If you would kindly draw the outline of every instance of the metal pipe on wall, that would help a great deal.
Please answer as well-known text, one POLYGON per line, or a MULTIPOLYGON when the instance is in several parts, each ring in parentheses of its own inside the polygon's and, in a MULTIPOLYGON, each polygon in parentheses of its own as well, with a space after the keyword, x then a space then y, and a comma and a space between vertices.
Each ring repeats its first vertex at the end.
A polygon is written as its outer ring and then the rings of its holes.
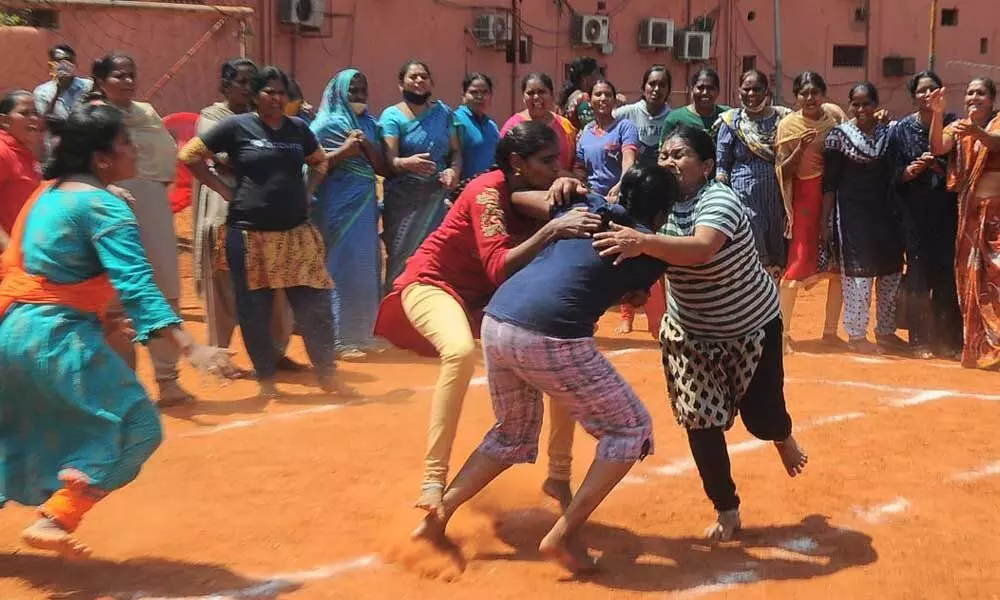
POLYGON ((519 0, 511 0, 512 26, 512 43, 514 47, 513 58, 511 66, 510 83, 510 108, 512 113, 516 112, 516 107, 518 84, 518 69, 521 31, 520 24, 520 15, 519 0))
POLYGON ((930 7, 929 55, 928 60, 928 69, 932 71, 935 70, 936 64, 937 29, 938 0, 931 0, 930 7))
POLYGON ((782 94, 783 84, 783 67, 781 39, 780 8, 780 0, 773 0, 774 26, 774 65, 775 69, 774 94, 774 104, 783 105, 783 98, 782 94))
POLYGON ((108 9, 137 9, 167 11, 186 13, 200 13, 204 15, 248 16, 256 13, 253 7, 236 6, 178 4, 137 0, 6 0, 5 6, 20 8, 49 8, 61 6, 79 6, 96 7, 108 9))

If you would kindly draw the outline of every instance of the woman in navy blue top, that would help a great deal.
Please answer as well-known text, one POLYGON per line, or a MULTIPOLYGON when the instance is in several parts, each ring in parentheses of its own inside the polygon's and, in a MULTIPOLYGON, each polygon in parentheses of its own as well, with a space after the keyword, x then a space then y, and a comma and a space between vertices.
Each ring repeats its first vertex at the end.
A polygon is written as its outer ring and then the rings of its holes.
MULTIPOLYGON (((633 390, 599 350, 593 337, 595 322, 611 306, 630 293, 645 290, 664 273, 667 264, 648 256, 622 260, 600 257, 589 238, 556 240, 502 284, 488 305, 481 330, 490 392, 497 421, 444 493, 442 514, 430 513, 415 535, 438 544, 446 543, 445 528, 455 510, 513 464, 536 461, 545 393, 570 413, 598 442, 595 459, 572 502, 539 545, 540 552, 576 573, 593 570, 595 565, 579 535, 581 526, 632 466, 653 451, 651 417, 633 390)), ((633 168, 622 180, 621 203, 613 206, 591 193, 582 204, 602 216, 606 225, 615 222, 651 233, 662 223, 679 193, 676 177, 664 167, 633 168)))

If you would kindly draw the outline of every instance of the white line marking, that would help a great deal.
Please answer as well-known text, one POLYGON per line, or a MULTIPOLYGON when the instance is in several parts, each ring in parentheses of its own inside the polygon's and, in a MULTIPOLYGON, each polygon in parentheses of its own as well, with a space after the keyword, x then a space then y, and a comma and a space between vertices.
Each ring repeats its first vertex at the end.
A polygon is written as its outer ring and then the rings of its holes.
MULTIPOLYGON (((659 467, 653 467, 649 471, 655 474, 668 477, 681 475, 696 468, 694 461, 689 458, 675 460, 659 467)), ((866 413, 852 412, 821 417, 815 419, 797 428, 798 433, 804 431, 824 425, 837 423, 864 417, 866 413)), ((727 446, 730 456, 745 453, 756 450, 771 444, 772 442, 761 440, 755 438, 732 444, 727 446)), ((641 483, 636 480, 631 483, 641 483)))
POLYGON ((306 582, 330 578, 352 571, 379 566, 380 562, 377 555, 371 554, 305 571, 273 575, 258 583, 242 589, 221 591, 201 596, 174 597, 164 596, 152 596, 140 591, 128 594, 112 594, 119 600, 223 600, 270 599, 285 591, 288 591, 306 582))
POLYGON ((611 358, 628 355, 645 351, 652 349, 640 348, 625 348, 623 349, 609 351, 604 353, 606 357, 611 358))
POLYGON ((956 475, 951 478, 955 481, 970 482, 992 476, 1000 475, 1000 461, 996 461, 978 469, 964 472, 956 475))
POLYGON ((917 394, 911 397, 890 402, 891 406, 904 407, 917 405, 945 398, 954 397, 951 392, 940 390, 929 390, 917 394))
POLYGON ((242 419, 214 426, 204 427, 194 431, 184 433, 179 436, 184 438, 208 436, 226 431, 253 426, 265 421, 293 420, 309 415, 336 411, 350 405, 364 403, 363 399, 341 404, 334 404, 283 412, 252 419, 242 419))
POLYGON ((919 394, 927 392, 935 392, 961 398, 969 398, 990 401, 1000 401, 1000 395, 984 394, 959 390, 938 390, 922 388, 905 387, 874 383, 850 381, 798 378, 786 378, 784 382, 794 384, 821 385, 862 389, 899 394, 919 394))
POLYGON ((789 551, 801 554, 810 554, 817 551, 820 545, 813 538, 806 536, 795 538, 779 543, 779 547, 789 551))
POLYGON ((901 497, 887 504, 871 508, 866 508, 856 507, 852 509, 856 516, 869 523, 876 524, 882 522, 891 515, 898 514, 906 510, 910 506, 910 502, 906 499, 901 497))
POLYGON ((755 570, 741 570, 743 571, 724 572, 717 575, 712 579, 701 585, 696 586, 679 592, 674 595, 675 598, 695 598, 732 589, 741 584, 755 583, 760 580, 760 574, 755 570))

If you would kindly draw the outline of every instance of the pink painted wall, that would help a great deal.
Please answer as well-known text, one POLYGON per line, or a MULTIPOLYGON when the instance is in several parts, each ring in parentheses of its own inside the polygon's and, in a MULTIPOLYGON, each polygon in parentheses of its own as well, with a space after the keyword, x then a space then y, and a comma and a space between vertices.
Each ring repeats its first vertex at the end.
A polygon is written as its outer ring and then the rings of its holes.
MULTIPOLYGON (((607 0, 614 51, 605 57, 595 48, 572 48, 569 42, 570 8, 564 0, 521 0, 522 29, 535 38, 531 65, 506 65, 503 51, 478 47, 469 32, 475 15, 486 7, 510 10, 511 0, 332 0, 321 37, 295 36, 290 27, 278 24, 276 0, 244 0, 257 10, 249 43, 251 56, 263 62, 273 62, 296 74, 309 100, 317 105, 326 82, 339 70, 352 65, 367 73, 372 87, 371 105, 377 110, 398 100, 396 74, 401 63, 414 56, 430 63, 439 97, 452 104, 459 100, 461 79, 468 69, 490 73, 496 85, 493 113, 500 120, 521 107, 518 92, 512 105, 512 91, 525 73, 538 70, 550 73, 559 85, 566 61, 588 53, 607 65, 608 75, 630 99, 638 96, 641 73, 652 63, 667 63, 676 83, 672 104, 683 105, 685 76, 698 66, 675 61, 667 51, 638 51, 636 39, 637 23, 644 17, 672 18, 679 28, 698 15, 710 14, 716 21, 712 60, 723 76, 724 100, 733 101, 742 55, 756 55, 758 68, 773 73, 772 0, 607 0)), ((30 87, 45 78, 45 48, 60 40, 75 45, 83 65, 107 50, 120 48, 132 52, 138 61, 143 91, 171 66, 215 22, 213 15, 185 15, 147 11, 63 8, 59 31, 40 31, 6 27, 0 37, 0 55, 24 57, 0 63, 0 80, 8 87, 30 87)), ((833 44, 865 44, 866 24, 854 21, 854 11, 863 0, 784 0, 782 13, 786 103, 791 101, 791 76, 807 67, 821 72, 831 85, 830 98, 844 105, 849 85, 866 77, 864 68, 835 68, 830 65, 833 44)), ((882 57, 889 54, 916 57, 918 70, 927 67, 929 3, 912 0, 874 0, 868 25, 869 67, 867 75, 882 91, 883 103, 899 114, 911 105, 905 87, 907 78, 882 77, 882 57)), ((956 91, 974 75, 991 74, 990 68, 958 66, 953 61, 999 65, 992 74, 1000 79, 1000 39, 995 0, 945 0, 941 8, 959 8, 959 27, 939 27, 938 71, 956 91), (988 38, 988 54, 980 55, 980 38, 988 38)), ((218 63, 239 53, 236 21, 230 21, 153 100, 162 113, 197 109, 215 99, 218 63)), ((597 13, 597 0, 571 0, 572 7, 582 13, 597 13)))

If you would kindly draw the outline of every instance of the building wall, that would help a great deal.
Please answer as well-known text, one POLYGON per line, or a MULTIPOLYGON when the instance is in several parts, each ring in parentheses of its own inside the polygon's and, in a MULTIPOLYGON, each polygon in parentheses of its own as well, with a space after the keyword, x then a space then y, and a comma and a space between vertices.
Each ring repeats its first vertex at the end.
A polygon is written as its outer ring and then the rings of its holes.
MULTIPOLYGON (((569 42, 570 6, 582 13, 597 13, 597 0, 521 0, 521 28, 534 39, 531 64, 507 65, 503 51, 478 47, 469 31, 475 15, 490 7, 509 11, 512 0, 332 0, 325 26, 319 36, 298 34, 277 19, 279 0, 242 0, 257 10, 248 44, 250 55, 262 62, 273 62, 296 74, 309 100, 317 105, 326 82, 340 69, 353 65, 368 75, 372 91, 371 104, 377 110, 398 100, 397 70, 408 58, 423 58, 432 68, 438 96, 450 103, 458 102, 463 73, 473 69, 491 74, 496 85, 493 113, 500 120, 521 107, 519 83, 524 74, 538 70, 550 73, 560 84, 565 64, 575 56, 592 55, 606 65, 609 78, 630 98, 638 97, 641 74, 652 63, 667 63, 674 79, 673 105, 685 103, 684 82, 697 65, 678 62, 666 51, 639 51, 636 42, 638 22, 645 17, 672 18, 679 28, 702 14, 715 20, 711 62, 723 76, 723 100, 734 102, 743 56, 756 56, 757 68, 774 73, 772 0, 607 0, 614 50, 605 55, 595 48, 573 48, 569 42)), ((914 56, 918 70, 927 67, 929 13, 925 2, 910 0, 872 0, 868 22, 855 21, 854 13, 863 0, 783 0, 784 103, 792 103, 791 76, 808 68, 821 72, 830 84, 830 98, 844 105, 850 85, 867 77, 881 89, 884 103, 897 114, 910 108, 905 77, 887 78, 882 75, 883 55, 914 56), (831 65, 834 44, 865 44, 869 47, 867 68, 836 68, 831 65)), ((143 91, 172 66, 218 18, 213 16, 130 10, 64 8, 57 31, 5 28, 0 36, 1 55, 24 57, 0 63, 0 79, 6 87, 29 87, 46 78, 45 49, 60 40, 75 45, 83 65, 110 49, 125 49, 137 57, 143 91)), ((952 89, 955 103, 965 82, 979 73, 1000 76, 1000 23, 996 19, 996 0, 944 0, 941 7, 959 9, 959 27, 939 27, 938 70, 952 89), (958 64, 954 61, 998 65, 997 70, 958 64), (980 55, 980 37, 988 40, 988 54, 980 55)), ((152 100, 162 113, 196 109, 216 99, 218 62, 240 53, 237 23, 230 20, 152 100)))

